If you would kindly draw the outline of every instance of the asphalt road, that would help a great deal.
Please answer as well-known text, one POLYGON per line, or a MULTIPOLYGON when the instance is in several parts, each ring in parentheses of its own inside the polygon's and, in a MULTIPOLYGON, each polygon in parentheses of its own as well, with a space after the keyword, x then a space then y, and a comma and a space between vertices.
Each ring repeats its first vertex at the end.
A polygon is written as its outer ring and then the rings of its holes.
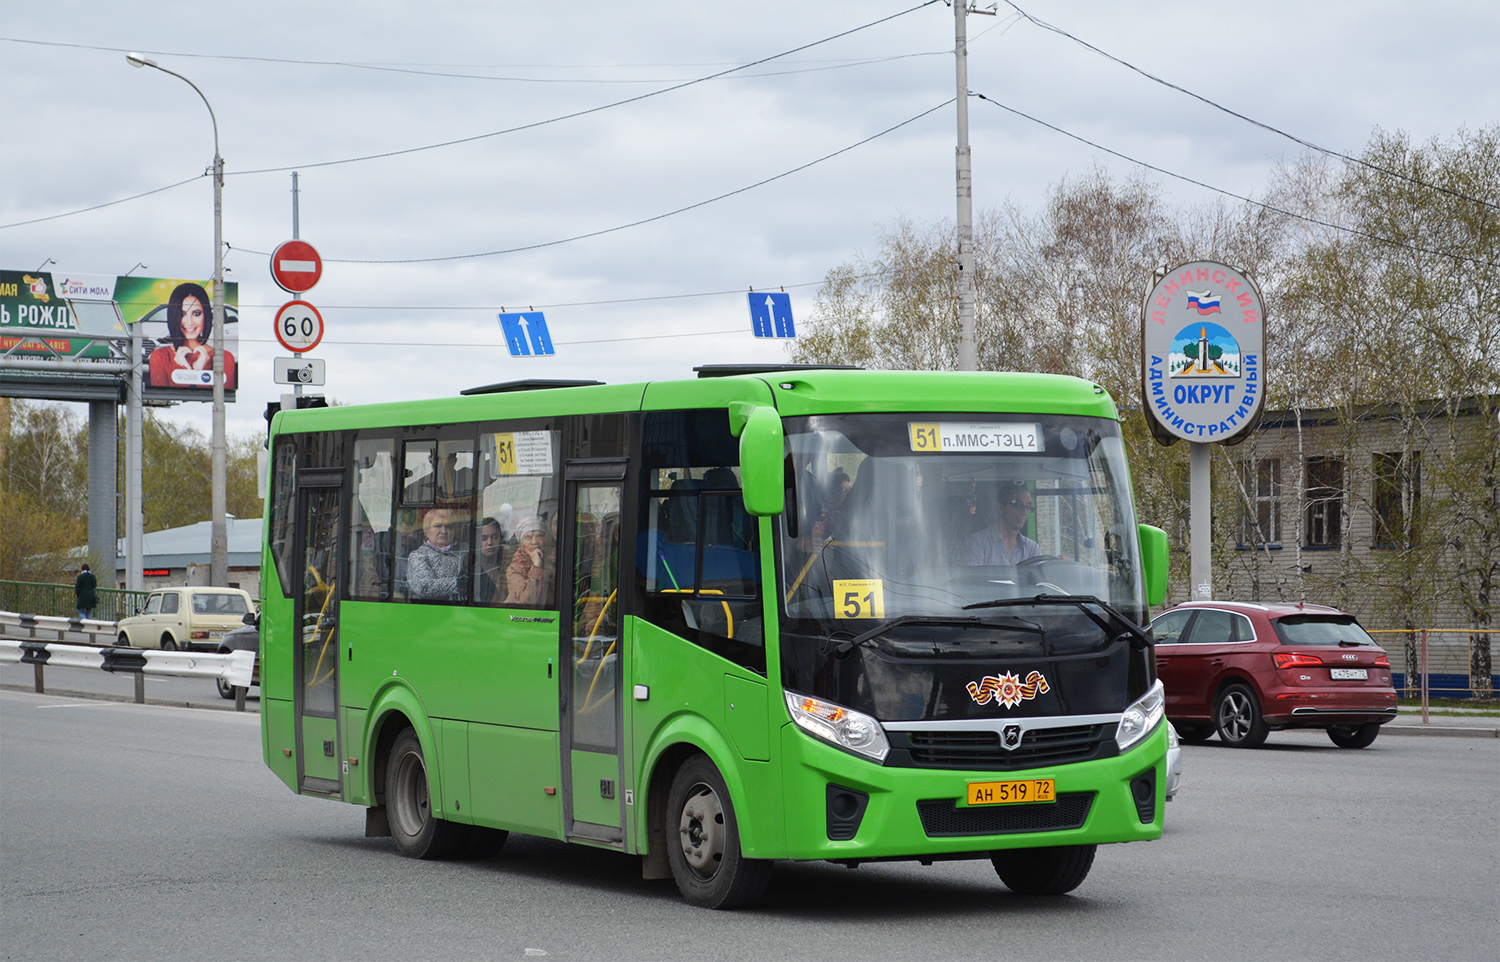
POLYGON ((855 870, 827 864, 780 864, 767 903, 755 910, 717 914, 688 907, 669 881, 641 881, 635 858, 517 835, 499 856, 485 863, 423 863, 398 858, 387 839, 364 839, 361 809, 293 795, 262 766, 257 715, 58 697, 0 690, 0 959, 520 959, 531 957, 639 959, 1492 959, 1500 929, 1496 900, 1500 876, 1500 739, 1384 737, 1364 751, 1336 750, 1322 734, 1277 733, 1266 749, 1244 752, 1211 744, 1185 748, 1185 781, 1160 842, 1102 848, 1090 877, 1074 895, 1048 901, 1008 895, 987 862, 867 865, 855 870))

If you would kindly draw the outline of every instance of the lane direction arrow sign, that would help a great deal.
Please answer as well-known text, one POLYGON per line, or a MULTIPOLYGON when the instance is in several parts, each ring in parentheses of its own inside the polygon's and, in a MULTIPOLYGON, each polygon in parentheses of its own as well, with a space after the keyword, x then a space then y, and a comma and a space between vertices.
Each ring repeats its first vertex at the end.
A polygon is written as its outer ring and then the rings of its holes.
POLYGON ((281 244, 272 252, 270 265, 273 279, 283 290, 295 294, 304 293, 316 285, 321 278, 322 264, 320 255, 312 245, 300 240, 291 240, 281 244))
POLYGON ((499 313, 499 320, 511 355, 517 357, 554 355, 555 351, 546 324, 543 312, 499 313))
POLYGON ((748 296, 753 335, 758 338, 795 338, 796 334, 789 293, 764 293, 750 292, 748 296))

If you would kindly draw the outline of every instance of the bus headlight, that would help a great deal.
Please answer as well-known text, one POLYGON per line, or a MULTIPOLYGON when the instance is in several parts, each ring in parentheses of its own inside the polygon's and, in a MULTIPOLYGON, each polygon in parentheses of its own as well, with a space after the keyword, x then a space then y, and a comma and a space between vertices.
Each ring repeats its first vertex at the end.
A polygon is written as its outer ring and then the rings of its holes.
POLYGON ((1164 687, 1158 679, 1149 691, 1125 710, 1118 725, 1116 739, 1119 751, 1123 753, 1152 731, 1164 716, 1164 687))
POLYGON ((839 747, 882 763, 889 751, 889 744, 881 724, 873 717, 818 698, 788 691, 784 695, 791 718, 800 728, 812 735, 839 747))

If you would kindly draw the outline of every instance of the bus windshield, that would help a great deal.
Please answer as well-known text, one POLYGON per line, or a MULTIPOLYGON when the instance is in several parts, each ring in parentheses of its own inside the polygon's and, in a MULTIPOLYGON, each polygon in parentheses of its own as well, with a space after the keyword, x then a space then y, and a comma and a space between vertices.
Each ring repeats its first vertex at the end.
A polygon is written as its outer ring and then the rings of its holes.
POLYGON ((868 414, 790 418, 785 421, 790 473, 781 555, 784 616, 795 631, 826 636, 839 632, 858 634, 881 621, 899 618, 972 615, 964 606, 1044 595, 1093 596, 1141 623, 1145 614, 1131 493, 1118 423, 1104 418, 1045 415, 868 414))

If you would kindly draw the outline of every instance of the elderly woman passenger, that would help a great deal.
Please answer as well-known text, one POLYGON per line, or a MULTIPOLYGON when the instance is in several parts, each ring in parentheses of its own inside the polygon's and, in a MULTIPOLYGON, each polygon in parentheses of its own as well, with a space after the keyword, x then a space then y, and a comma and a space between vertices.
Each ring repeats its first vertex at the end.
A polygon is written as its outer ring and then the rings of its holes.
POLYGON ((407 560, 407 582, 412 600, 433 601, 462 601, 461 574, 466 552, 462 536, 467 523, 461 512, 446 508, 431 508, 423 517, 424 543, 410 553, 407 560))

